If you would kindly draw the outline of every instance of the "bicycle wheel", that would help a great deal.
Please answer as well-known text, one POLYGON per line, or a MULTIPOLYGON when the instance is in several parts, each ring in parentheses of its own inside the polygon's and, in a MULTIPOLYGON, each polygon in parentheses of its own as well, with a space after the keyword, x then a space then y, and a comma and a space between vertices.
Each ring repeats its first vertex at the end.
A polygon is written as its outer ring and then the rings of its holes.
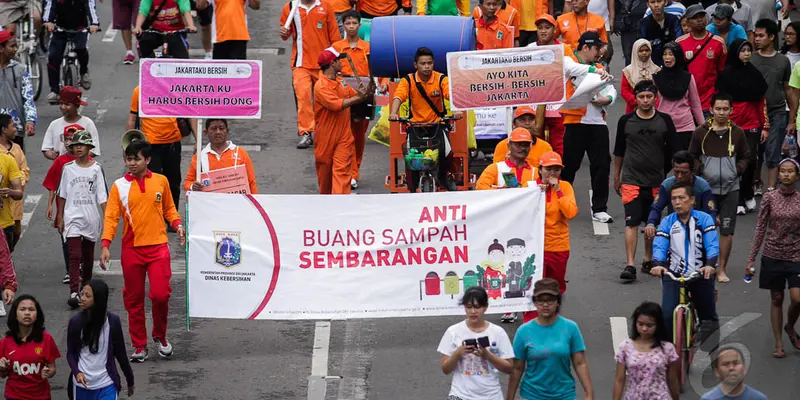
POLYGON ((68 63, 65 67, 62 72, 63 72, 63 82, 64 82, 63 86, 70 86, 77 87, 77 83, 79 79, 78 70, 77 66, 72 63, 68 63))
POLYGON ((688 353, 686 335, 686 327, 685 323, 686 317, 684 308, 680 307, 675 312, 674 340, 674 344, 678 358, 677 362, 678 364, 679 382, 680 392, 684 393, 684 386, 688 371, 688 353))
POLYGON ((30 63, 28 66, 28 71, 31 81, 33 88, 33 95, 34 101, 38 100, 41 94, 43 85, 43 71, 40 59, 34 55, 31 59, 30 63))
POLYGON ((435 190, 435 182, 432 176, 431 176, 427 174, 422 176, 420 180, 420 184, 421 192, 426 193, 434 192, 435 190))

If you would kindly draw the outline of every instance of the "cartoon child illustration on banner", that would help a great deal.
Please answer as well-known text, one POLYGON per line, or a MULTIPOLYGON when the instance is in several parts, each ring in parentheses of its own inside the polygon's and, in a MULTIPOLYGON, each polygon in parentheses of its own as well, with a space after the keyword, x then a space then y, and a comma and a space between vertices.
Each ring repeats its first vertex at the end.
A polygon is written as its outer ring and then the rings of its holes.
POLYGON ((501 299, 501 292, 506 276, 504 268, 504 262, 505 250, 502 244, 499 243, 498 239, 494 239, 493 243, 488 247, 488 259, 484 261, 477 267, 478 275, 482 277, 481 281, 483 285, 487 290, 490 299, 501 299))

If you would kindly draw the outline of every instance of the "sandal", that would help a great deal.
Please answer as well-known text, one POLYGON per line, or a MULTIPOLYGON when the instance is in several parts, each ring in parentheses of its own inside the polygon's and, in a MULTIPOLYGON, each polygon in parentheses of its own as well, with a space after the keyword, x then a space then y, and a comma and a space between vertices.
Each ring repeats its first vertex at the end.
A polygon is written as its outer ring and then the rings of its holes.
POLYGON ((795 349, 800 350, 800 336, 796 331, 792 332, 793 328, 790 332, 790 328, 787 324, 787 326, 784 326, 784 330, 787 334, 791 343, 795 349))
POLYGON ((783 349, 782 348, 780 349, 776 349, 773 355, 774 358, 781 359, 786 357, 786 355, 783 349))

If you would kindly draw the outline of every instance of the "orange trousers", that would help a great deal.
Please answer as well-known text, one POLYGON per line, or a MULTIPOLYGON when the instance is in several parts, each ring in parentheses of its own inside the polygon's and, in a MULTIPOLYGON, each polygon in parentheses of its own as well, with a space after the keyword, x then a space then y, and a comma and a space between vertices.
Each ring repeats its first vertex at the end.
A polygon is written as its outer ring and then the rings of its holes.
POLYGON ((295 95, 297 110, 297 117, 298 135, 308 132, 313 133, 315 129, 314 109, 313 98, 313 89, 319 77, 320 70, 314 70, 301 67, 294 67, 292 71, 293 87, 295 95))
POLYGON ((351 129, 354 139, 354 156, 352 164, 352 178, 358 181, 360 167, 362 163, 366 140, 366 134, 370 121, 366 119, 363 119, 357 122, 353 120, 351 123, 351 129))
POLYGON ((320 194, 349 194, 351 190, 350 182, 352 174, 352 165, 354 161, 354 139, 348 128, 332 131, 319 131, 314 133, 314 155, 320 194))

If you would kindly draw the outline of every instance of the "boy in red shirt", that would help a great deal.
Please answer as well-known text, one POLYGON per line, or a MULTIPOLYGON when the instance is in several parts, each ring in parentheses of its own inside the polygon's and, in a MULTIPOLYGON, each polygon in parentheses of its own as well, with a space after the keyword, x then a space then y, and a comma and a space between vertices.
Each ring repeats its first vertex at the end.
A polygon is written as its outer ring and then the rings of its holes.
POLYGON ((715 92, 715 84, 719 72, 723 70, 726 62, 727 49, 723 38, 706 31, 706 12, 699 3, 688 7, 684 17, 688 23, 689 32, 676 40, 685 53, 685 58, 688 65, 688 70, 694 77, 701 102, 705 118, 710 118, 711 99, 715 92))
POLYGON ((102 265, 108 265, 110 258, 110 245, 115 236, 119 219, 123 218, 123 233, 121 259, 124 283, 123 300, 128 316, 130 337, 135 350, 130 359, 133 362, 144 362, 148 356, 144 301, 146 276, 150 277, 150 293, 153 323, 152 338, 159 345, 159 355, 166 358, 172 355, 173 349, 166 337, 168 313, 168 304, 171 293, 170 279, 172 274, 167 234, 164 219, 178 232, 181 246, 185 244, 185 232, 172 198, 168 180, 162 175, 150 172, 147 167, 150 161, 151 147, 146 141, 134 140, 124 149, 126 165, 129 172, 115 181, 110 190, 105 212, 101 259, 102 265))

